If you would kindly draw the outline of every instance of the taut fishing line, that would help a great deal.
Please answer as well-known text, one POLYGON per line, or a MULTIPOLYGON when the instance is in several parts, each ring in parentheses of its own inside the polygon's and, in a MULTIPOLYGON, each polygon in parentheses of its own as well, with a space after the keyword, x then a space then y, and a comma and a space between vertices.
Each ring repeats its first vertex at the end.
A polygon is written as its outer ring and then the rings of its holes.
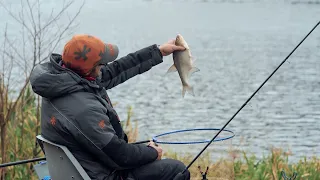
POLYGON ((320 23, 320 20, 312 29, 300 42, 290 53, 280 64, 258 88, 246 101, 239 109, 230 119, 219 131, 211 140, 200 152, 190 163, 182 172, 182 175, 196 160, 205 150, 225 128, 234 118, 252 98, 262 87, 273 75, 286 61, 293 53, 304 41, 317 27, 320 23))

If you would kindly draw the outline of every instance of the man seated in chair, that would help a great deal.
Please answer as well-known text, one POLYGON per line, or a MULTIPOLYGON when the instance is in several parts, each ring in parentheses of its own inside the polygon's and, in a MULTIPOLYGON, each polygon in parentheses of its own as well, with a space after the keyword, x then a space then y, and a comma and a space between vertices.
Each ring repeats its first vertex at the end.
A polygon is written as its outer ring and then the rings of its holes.
MULTIPOLYGON (((180 161, 172 159, 161 159, 162 153, 161 147, 157 146, 152 142, 148 144, 130 144, 121 126, 118 116, 111 103, 106 90, 116 86, 137 75, 145 72, 163 62, 163 57, 184 49, 183 47, 175 46, 173 41, 158 46, 154 45, 149 46, 116 60, 119 53, 118 47, 113 44, 106 44, 100 39, 89 34, 76 35, 64 45, 63 55, 52 53, 50 57, 50 61, 36 66, 31 74, 30 81, 34 92, 42 97, 41 124, 41 135, 52 142, 66 146, 83 167, 91 179, 102 180, 123 180, 128 179, 151 180, 169 180, 174 178, 177 174, 185 169, 185 165, 180 161)), ((189 170, 183 174, 185 180, 190 179, 189 170)))

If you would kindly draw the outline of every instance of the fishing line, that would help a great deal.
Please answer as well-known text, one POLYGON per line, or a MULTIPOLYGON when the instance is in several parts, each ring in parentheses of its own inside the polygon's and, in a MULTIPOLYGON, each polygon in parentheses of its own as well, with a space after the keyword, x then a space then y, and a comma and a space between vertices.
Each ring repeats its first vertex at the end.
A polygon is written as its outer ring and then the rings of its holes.
POLYGON ((320 20, 312 29, 301 41, 291 52, 269 76, 258 88, 246 101, 239 109, 230 119, 219 131, 211 140, 197 155, 190 163, 182 172, 182 175, 197 159, 205 150, 215 139, 233 119, 243 108, 262 87, 273 75, 286 61, 293 53, 304 41, 317 27, 320 23, 320 20))

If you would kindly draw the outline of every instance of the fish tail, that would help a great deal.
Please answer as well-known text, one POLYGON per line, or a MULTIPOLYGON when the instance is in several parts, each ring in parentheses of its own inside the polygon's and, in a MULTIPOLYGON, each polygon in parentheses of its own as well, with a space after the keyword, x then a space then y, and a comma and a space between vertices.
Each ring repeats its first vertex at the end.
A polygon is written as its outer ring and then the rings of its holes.
POLYGON ((193 87, 189 85, 183 85, 182 93, 182 97, 184 97, 186 92, 186 91, 192 95, 195 96, 194 94, 193 87))

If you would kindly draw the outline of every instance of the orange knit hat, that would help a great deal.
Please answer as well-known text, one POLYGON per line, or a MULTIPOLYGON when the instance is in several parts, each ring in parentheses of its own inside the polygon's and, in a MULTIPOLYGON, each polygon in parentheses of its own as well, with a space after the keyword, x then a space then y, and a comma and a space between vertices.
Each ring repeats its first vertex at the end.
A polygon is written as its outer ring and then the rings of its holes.
POLYGON ((118 56, 119 50, 117 46, 113 44, 107 44, 98 38, 90 35, 83 34, 81 35, 77 35, 73 36, 71 40, 68 41, 64 47, 62 58, 62 60, 66 67, 73 70, 77 73, 81 75, 86 76, 92 71, 95 66, 105 64, 115 60, 118 56))

